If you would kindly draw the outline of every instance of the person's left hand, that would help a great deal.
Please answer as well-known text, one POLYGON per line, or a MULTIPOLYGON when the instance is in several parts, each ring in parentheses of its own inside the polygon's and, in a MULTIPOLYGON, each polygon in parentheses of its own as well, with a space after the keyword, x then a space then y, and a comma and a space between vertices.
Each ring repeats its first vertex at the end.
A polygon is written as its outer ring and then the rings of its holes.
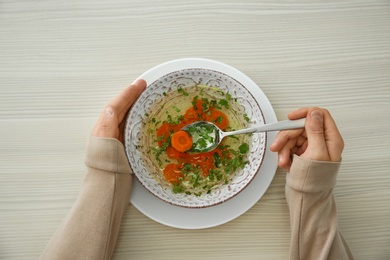
POLYGON ((119 95, 106 105, 97 122, 92 132, 92 136, 101 137, 115 138, 123 143, 124 139, 123 135, 124 123, 124 118, 131 106, 141 93, 146 87, 147 84, 144 80, 140 79, 133 83, 128 87, 122 91, 119 95))

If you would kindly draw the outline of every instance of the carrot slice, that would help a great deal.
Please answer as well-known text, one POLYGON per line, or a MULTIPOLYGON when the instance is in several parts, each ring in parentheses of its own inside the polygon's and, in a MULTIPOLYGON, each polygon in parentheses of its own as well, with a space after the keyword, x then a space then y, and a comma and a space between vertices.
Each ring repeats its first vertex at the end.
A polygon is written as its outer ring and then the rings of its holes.
POLYGON ((173 183, 178 182, 181 176, 182 176, 181 171, 178 165, 173 163, 167 165, 166 166, 163 171, 164 176, 167 181, 171 183, 173 183))
POLYGON ((192 101, 195 105, 193 107, 200 115, 203 111, 203 104, 202 100, 198 99, 197 98, 194 102, 194 100, 192 101))
POLYGON ((206 114, 205 116, 205 120, 213 123, 219 127, 220 129, 225 130, 229 124, 229 121, 227 116, 226 115, 226 114, 219 110, 213 109, 209 115, 206 114))
POLYGON ((187 119, 198 119, 199 117, 199 113, 193 108, 195 107, 191 107, 187 109, 184 115, 184 118, 187 119))
POLYGON ((192 137, 185 131, 178 131, 172 135, 171 141, 172 147, 176 149, 177 151, 182 152, 188 151, 192 146, 192 137))
POLYGON ((169 146, 168 148, 167 146, 166 152, 169 158, 174 159, 180 160, 184 160, 188 158, 189 158, 190 155, 187 153, 180 152, 176 150, 176 149, 171 146, 169 146))
POLYGON ((165 123, 161 125, 157 131, 157 137, 159 146, 163 146, 161 145, 166 142, 170 135, 171 130, 172 132, 172 127, 167 123, 165 123))
POLYGON ((192 165, 197 166, 201 169, 203 174, 205 177, 209 175, 210 169, 213 169, 214 164, 214 160, 212 154, 213 153, 204 153, 202 154, 195 154, 191 157, 189 161, 190 161, 192 165))

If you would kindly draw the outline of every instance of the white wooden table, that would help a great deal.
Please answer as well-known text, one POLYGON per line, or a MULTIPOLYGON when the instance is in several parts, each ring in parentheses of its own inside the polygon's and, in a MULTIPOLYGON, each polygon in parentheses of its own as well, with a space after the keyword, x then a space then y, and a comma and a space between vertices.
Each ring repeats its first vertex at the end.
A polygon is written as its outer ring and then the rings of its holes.
MULTIPOLYGON (((302 106, 319 106, 328 108, 337 122, 346 143, 342 165, 335 193, 338 206, 340 227, 357 259, 390 259, 390 4, 389 0, 377 1, 246 1, 133 1, 117 0, 59 1, 0 0, 0 259, 36 259, 57 227, 76 199, 85 170, 83 163, 86 143, 90 132, 104 104, 146 70, 162 62, 182 57, 200 57, 218 60, 233 66, 242 71, 259 84, 272 103, 279 120, 285 119, 288 112, 302 106)), ((284 195, 285 171, 279 168, 270 188, 256 205, 240 217, 226 224, 214 228, 201 230, 183 230, 167 227, 151 220, 131 206, 125 214, 113 259, 240 259, 286 259, 288 255, 290 231, 288 213, 284 195)))

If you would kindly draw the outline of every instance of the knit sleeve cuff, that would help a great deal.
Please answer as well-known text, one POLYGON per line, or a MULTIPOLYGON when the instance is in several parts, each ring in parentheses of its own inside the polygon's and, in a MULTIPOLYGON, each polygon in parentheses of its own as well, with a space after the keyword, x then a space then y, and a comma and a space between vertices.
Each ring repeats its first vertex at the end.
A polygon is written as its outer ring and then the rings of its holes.
POLYGON ((338 170, 342 162, 330 162, 318 161, 302 158, 298 156, 294 155, 293 162, 290 171, 286 177, 286 184, 291 188, 298 191, 309 193, 319 192, 331 189, 335 187, 336 183, 338 170))
POLYGON ((124 147, 122 143, 116 139, 112 138, 105 138, 90 136, 87 148, 85 163, 87 167, 89 167, 104 171, 111 172, 126 174, 132 173, 129 163, 126 156, 124 147))

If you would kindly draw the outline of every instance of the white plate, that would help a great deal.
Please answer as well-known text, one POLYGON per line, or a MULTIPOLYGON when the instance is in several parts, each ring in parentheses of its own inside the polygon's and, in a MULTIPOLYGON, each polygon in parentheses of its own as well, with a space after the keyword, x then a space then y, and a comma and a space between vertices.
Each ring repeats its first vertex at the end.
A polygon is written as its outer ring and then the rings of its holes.
MULTIPOLYGON (((259 171, 253 180, 245 189, 236 196, 221 204, 210 207, 202 208, 186 208, 172 205, 159 199, 146 190, 138 180, 134 178, 133 190, 130 201, 137 209, 150 218, 162 224, 176 228, 189 229, 197 229, 208 228, 223 224, 236 218, 244 213, 252 207, 262 196, 269 186, 274 176, 277 165, 277 155, 269 151, 269 146, 277 133, 269 132, 266 139, 267 147, 265 156, 259 171)), ((230 66, 216 61, 196 58, 189 58, 170 61, 157 66, 146 72, 139 77, 145 80, 150 84, 165 75, 179 70, 192 68, 209 69, 217 71, 226 74, 235 79, 248 89, 252 94, 261 108, 266 123, 272 123, 277 121, 273 108, 265 95, 257 85, 246 75, 230 66)))

